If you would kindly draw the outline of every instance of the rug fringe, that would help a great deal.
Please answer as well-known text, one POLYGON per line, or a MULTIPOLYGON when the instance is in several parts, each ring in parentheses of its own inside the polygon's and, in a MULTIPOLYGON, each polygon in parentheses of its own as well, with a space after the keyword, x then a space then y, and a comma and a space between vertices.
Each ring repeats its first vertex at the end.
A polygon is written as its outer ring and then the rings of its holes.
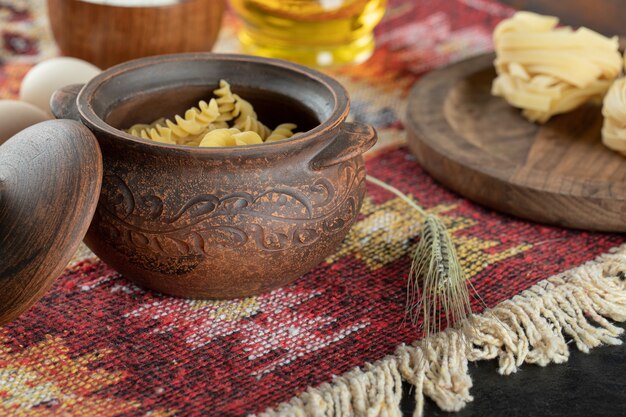
POLYGON ((417 342, 412 346, 401 345, 395 353, 373 364, 352 370, 328 383, 310 389, 273 410, 262 413, 257 417, 324 417, 373 416, 390 417, 401 416, 402 380, 411 383, 416 402, 414 417, 422 417, 426 396, 446 411, 458 411, 473 399, 470 393, 472 382, 468 372, 468 361, 498 359, 500 375, 515 373, 524 362, 544 366, 551 363, 562 363, 568 360, 569 352, 566 335, 574 341, 578 349, 584 352, 601 345, 619 345, 623 329, 612 324, 608 319, 619 322, 626 321, 626 244, 592 261, 541 282, 509 300, 504 301, 479 315, 474 315, 461 328, 450 329, 417 342))

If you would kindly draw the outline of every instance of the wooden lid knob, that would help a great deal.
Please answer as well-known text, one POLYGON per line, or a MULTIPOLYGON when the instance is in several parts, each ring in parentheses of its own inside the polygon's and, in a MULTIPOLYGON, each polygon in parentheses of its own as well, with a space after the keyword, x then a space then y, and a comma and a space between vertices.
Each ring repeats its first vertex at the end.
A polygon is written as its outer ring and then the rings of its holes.
POLYGON ((102 180, 102 158, 96 139, 87 128, 78 122, 67 120, 56 120, 41 123, 25 129, 0 146, 0 325, 13 320, 38 300, 48 289, 70 260, 87 231, 96 207, 102 180))

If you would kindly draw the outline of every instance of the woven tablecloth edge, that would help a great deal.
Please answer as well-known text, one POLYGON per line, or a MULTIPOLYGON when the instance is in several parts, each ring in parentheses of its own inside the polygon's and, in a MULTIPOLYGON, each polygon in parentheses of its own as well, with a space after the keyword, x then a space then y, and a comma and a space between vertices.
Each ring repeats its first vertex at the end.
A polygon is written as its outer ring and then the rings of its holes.
POLYGON ((570 356, 566 336, 571 338, 579 350, 584 352, 601 345, 619 345, 623 329, 612 324, 608 319, 620 322, 626 321, 626 243, 582 265, 542 281, 521 293, 480 314, 475 315, 460 328, 450 329, 408 346, 399 346, 395 353, 377 362, 350 371, 316 388, 311 388, 289 401, 258 415, 258 417, 320 416, 401 416, 402 380, 411 383, 416 402, 415 417, 423 416, 425 396, 431 398, 445 411, 457 411, 473 400, 470 391, 472 381, 468 371, 468 361, 498 359, 499 373, 503 375, 514 373, 524 363, 532 363, 543 366, 553 363, 565 363, 570 356))

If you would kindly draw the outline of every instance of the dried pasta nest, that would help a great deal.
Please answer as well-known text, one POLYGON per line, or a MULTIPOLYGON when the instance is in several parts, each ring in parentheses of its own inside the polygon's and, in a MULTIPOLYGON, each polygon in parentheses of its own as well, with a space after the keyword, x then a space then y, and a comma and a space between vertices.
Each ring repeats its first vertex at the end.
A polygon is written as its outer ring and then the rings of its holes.
POLYGON ((613 83, 604 100, 602 113, 604 117, 604 122, 602 130, 602 139, 605 146, 626 156, 626 78, 622 78, 613 83))
POLYGON ((618 37, 608 38, 584 27, 574 30, 570 27, 557 27, 559 21, 557 17, 544 16, 528 12, 517 12, 514 16, 501 22, 494 31, 494 44, 496 52, 495 66, 498 76, 493 82, 492 91, 494 95, 503 97, 512 106, 523 109, 523 115, 531 121, 544 123, 557 114, 568 112, 589 101, 600 102, 614 80, 621 73, 623 61, 618 49, 618 37))
POLYGON ((131 135, 161 143, 205 147, 242 146, 282 140, 293 137, 297 126, 292 123, 281 124, 272 130, 259 120, 252 104, 231 91, 231 86, 226 80, 221 80, 218 88, 213 91, 214 97, 207 102, 203 100, 199 102, 197 106, 186 111, 183 116, 177 115, 172 120, 163 118, 158 119, 148 124, 135 124, 125 131, 131 135))

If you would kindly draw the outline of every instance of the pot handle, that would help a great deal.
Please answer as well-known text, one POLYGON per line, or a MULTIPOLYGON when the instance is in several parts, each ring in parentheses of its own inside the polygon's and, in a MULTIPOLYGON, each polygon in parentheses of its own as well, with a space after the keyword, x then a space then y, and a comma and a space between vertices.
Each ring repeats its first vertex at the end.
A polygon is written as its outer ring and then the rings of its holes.
POLYGON ((310 162, 311 169, 318 170, 335 165, 361 155, 372 147, 378 139, 376 130, 372 126, 357 122, 347 122, 342 125, 340 133, 333 139, 331 143, 318 153, 310 162))
POLYGON ((55 91, 52 96, 50 102, 50 107, 53 115, 58 119, 72 119, 80 122, 81 120, 76 101, 78 95, 85 84, 72 84, 55 91))

